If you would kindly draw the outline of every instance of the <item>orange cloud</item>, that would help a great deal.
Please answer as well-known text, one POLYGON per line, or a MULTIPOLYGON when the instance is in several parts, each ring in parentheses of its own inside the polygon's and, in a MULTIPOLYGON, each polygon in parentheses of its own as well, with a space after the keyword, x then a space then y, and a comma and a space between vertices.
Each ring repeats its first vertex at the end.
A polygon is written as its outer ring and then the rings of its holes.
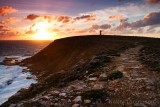
POLYGON ((61 23, 66 24, 70 22, 71 22, 71 17, 69 16, 55 16, 57 17, 53 18, 59 22, 63 22, 61 23))
POLYGON ((160 0, 146 0, 150 3, 154 3, 152 4, 160 3, 160 0))
POLYGON ((32 35, 37 33, 39 31, 37 30, 28 30, 30 31, 26 31, 25 34, 32 34, 32 35))
POLYGON ((8 27, 3 25, 0 25, 0 32, 4 32, 12 30, 8 27))
POLYGON ((109 19, 111 20, 115 20, 122 19, 124 17, 121 15, 117 16, 110 16, 109 19))
POLYGON ((79 17, 75 17, 74 20, 75 21, 83 19, 87 21, 86 22, 97 20, 95 19, 96 15, 83 15, 79 17))
POLYGON ((53 29, 53 32, 59 32, 61 30, 57 29, 53 29))
POLYGON ((7 21, 0 21, 0 24, 9 24, 19 21, 19 20, 14 17, 9 17, 5 20, 7 21))
POLYGON ((0 17, 3 16, 5 16, 10 13, 16 12, 17 10, 11 7, 6 6, 2 6, 1 8, 0 6, 0 17))

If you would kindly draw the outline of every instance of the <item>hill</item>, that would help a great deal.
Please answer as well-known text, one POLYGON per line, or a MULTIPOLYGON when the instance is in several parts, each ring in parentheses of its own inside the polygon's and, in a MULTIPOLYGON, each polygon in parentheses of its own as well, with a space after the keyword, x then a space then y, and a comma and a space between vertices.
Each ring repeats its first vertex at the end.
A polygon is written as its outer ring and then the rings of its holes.
POLYGON ((72 37, 56 40, 48 46, 35 55, 21 62, 21 66, 22 65, 28 66, 31 72, 37 76, 39 83, 35 84, 32 84, 30 88, 20 90, 17 94, 13 96, 5 103, 1 106, 7 106, 15 104, 17 106, 60 106, 71 106, 76 107, 81 105, 84 106, 98 106, 100 103, 104 106, 136 106, 149 106, 158 105, 160 96, 157 96, 160 91, 158 87, 160 86, 159 79, 160 81, 159 75, 160 77, 159 71, 160 63, 159 59, 160 51, 160 44, 159 46, 160 39, 154 38, 133 37, 119 36, 108 36, 110 35, 102 36, 95 35, 93 36, 84 36, 72 37), (147 104, 146 101, 151 101, 147 104), (115 101, 120 101, 118 103, 115 101))

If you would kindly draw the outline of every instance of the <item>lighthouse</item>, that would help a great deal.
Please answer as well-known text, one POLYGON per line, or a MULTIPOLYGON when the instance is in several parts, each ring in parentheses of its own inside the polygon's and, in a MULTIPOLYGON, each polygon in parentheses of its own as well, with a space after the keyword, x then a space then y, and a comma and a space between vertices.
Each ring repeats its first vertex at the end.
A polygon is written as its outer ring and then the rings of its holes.
POLYGON ((102 30, 100 30, 100 37, 102 34, 102 30))

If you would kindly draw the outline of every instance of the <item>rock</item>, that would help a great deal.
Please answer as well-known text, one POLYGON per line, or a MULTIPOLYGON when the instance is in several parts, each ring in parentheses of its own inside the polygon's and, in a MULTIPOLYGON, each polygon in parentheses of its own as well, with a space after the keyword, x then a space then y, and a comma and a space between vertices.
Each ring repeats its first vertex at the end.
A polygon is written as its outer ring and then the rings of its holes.
POLYGON ((86 71, 86 75, 88 72, 89 71, 86 71))
POLYGON ((72 107, 78 107, 79 105, 80 104, 76 104, 72 105, 72 107))
POLYGON ((106 74, 106 73, 104 73, 99 76, 101 77, 105 77, 103 78, 107 77, 106 74))
POLYGON ((87 104, 91 103, 91 100, 84 100, 84 103, 87 104))
POLYGON ((103 84, 95 84, 93 87, 96 89, 100 89, 104 88, 103 84))
POLYGON ((8 80, 7 82, 7 86, 8 85, 12 84, 13 80, 8 80))
POLYGON ((74 100, 74 102, 81 102, 82 100, 81 96, 77 96, 74 100))
POLYGON ((71 101, 72 100, 68 99, 68 103, 71 103, 71 101))
POLYGON ((59 95, 60 93, 60 92, 56 90, 52 92, 56 95, 59 95))
POLYGON ((134 104, 134 107, 147 107, 145 104, 141 103, 138 103, 134 104))
POLYGON ((61 96, 65 97, 66 95, 66 93, 60 93, 59 96, 61 96))
POLYGON ((12 104, 8 107, 16 107, 16 104, 12 104))
POLYGON ((59 106, 59 104, 57 103, 53 104, 56 106, 59 106))
POLYGON ((43 97, 47 100, 51 99, 47 96, 45 96, 43 97))
POLYGON ((28 77, 25 79, 32 79, 32 77, 28 77))
POLYGON ((97 79, 97 77, 92 77, 94 78, 88 78, 88 80, 92 81, 96 81, 97 79))

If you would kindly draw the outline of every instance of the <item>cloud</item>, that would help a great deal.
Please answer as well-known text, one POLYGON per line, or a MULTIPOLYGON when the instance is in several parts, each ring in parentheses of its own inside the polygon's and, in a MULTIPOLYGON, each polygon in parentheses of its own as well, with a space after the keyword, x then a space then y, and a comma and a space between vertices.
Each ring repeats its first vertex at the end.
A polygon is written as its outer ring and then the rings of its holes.
POLYGON ((32 21, 37 19, 41 17, 42 17, 42 16, 34 14, 32 14, 28 15, 26 18, 25 16, 25 20, 31 20, 32 21))
POLYGON ((96 15, 94 14, 92 15, 83 15, 79 17, 76 17, 72 20, 76 21, 81 20, 85 20, 85 22, 95 21, 96 19, 95 20, 96 15))
POLYGON ((61 30, 57 29, 53 29, 53 32, 59 32, 61 30))
POLYGON ((155 4, 160 3, 160 0, 147 0, 147 2, 155 4))
POLYGON ((118 15, 120 16, 109 16, 110 21, 111 20, 116 20, 124 18, 123 17, 123 15, 118 15))
POLYGON ((6 6, 2 6, 1 8, 0 6, 0 17, 3 16, 5 16, 10 13, 16 12, 17 10, 11 7, 6 6))
POLYGON ((9 24, 19 21, 19 19, 17 19, 14 17, 9 17, 5 20, 7 21, 0 21, 0 24, 9 24))
POLYGON ((160 11, 158 12, 152 12, 148 14, 145 16, 144 17, 144 18, 137 21, 131 23, 131 27, 143 27, 153 25, 159 25, 160 23, 160 11))
POLYGON ((5 32, 0 32, 0 36, 1 40, 9 40, 7 39, 12 40, 21 40, 25 38, 26 38, 23 33, 16 31, 9 31, 5 32), (23 36, 22 37, 22 35, 23 35, 23 36))
POLYGON ((62 22, 64 24, 70 23, 71 21, 71 17, 69 16, 57 16, 53 19, 56 20, 58 22, 62 22))
POLYGON ((32 21, 40 19, 48 20, 48 22, 52 22, 50 21, 54 20, 58 22, 62 22, 64 24, 70 23, 72 18, 69 16, 57 16, 47 15, 43 16, 41 15, 31 14, 26 17, 24 18, 27 20, 31 20, 32 21))
POLYGON ((31 30, 31 29, 27 31, 26 30, 25 34, 32 34, 32 35, 37 33, 39 31, 37 30, 31 30))
POLYGON ((128 18, 124 18, 126 19, 121 19, 119 25, 114 29, 117 30, 123 30, 130 26, 130 23, 128 22, 128 18))
POLYGON ((136 3, 126 3, 126 4, 118 6, 108 7, 106 8, 93 11, 89 11, 84 13, 82 13, 79 15, 86 14, 96 14, 96 18, 98 19, 105 20, 111 16, 118 15, 116 16, 122 15, 124 17, 131 18, 136 17, 140 17, 146 15, 148 13, 155 11, 160 10, 159 5, 154 5, 154 6, 147 3, 142 4, 136 3))
POLYGON ((12 30, 7 26, 1 25, 0 25, 0 32, 4 32, 12 30))
POLYGON ((160 12, 152 12, 150 13, 146 15, 145 15, 143 19, 140 19, 136 21, 130 22, 128 22, 128 18, 124 19, 121 19, 119 25, 114 29, 117 30, 124 30, 128 28, 132 30, 134 30, 142 27, 151 26, 155 26, 160 25, 160 19, 159 21, 160 13, 160 12))
POLYGON ((79 29, 77 32, 75 29, 76 33, 85 33, 89 32, 92 33, 97 32, 95 31, 101 29, 102 30, 106 30, 111 28, 111 25, 109 24, 104 24, 100 25, 96 24, 93 24, 91 27, 83 29, 79 29))

